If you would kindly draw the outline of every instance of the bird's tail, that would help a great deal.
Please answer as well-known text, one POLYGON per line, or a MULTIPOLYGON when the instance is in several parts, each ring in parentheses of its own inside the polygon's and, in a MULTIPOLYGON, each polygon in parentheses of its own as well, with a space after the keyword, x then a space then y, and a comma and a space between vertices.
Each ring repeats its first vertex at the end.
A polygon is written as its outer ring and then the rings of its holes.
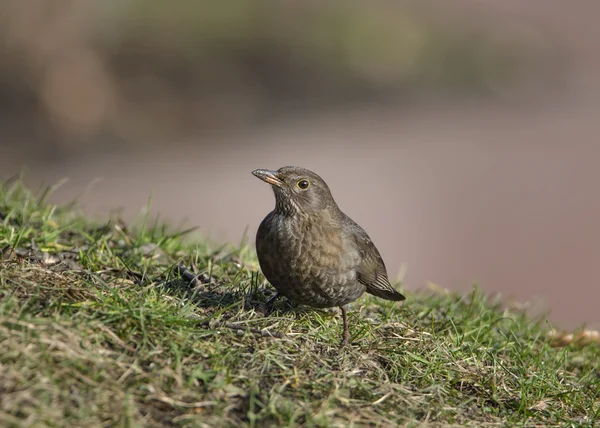
POLYGON ((378 297, 388 300, 397 301, 401 301, 405 300, 405 296, 394 289, 390 286, 384 288, 371 286, 367 285, 366 292, 378 297))

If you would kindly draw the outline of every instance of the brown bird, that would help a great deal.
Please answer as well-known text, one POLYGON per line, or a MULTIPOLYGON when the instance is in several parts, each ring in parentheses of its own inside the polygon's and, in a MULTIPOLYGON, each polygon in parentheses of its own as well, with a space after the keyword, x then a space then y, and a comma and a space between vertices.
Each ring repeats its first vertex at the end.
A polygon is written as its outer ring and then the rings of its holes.
POLYGON ((339 209, 325 181, 318 174, 303 168, 287 166, 275 171, 257 169, 251 173, 271 185, 274 191, 276 202, 275 209, 267 215, 260 225, 256 237, 257 254, 263 274, 278 292, 268 303, 272 301, 280 294, 295 302, 317 308, 340 307, 343 319, 343 345, 348 343, 349 331, 345 305, 357 299, 365 292, 389 300, 400 301, 406 298, 393 288, 388 279, 385 265, 377 249, 365 231, 339 209))

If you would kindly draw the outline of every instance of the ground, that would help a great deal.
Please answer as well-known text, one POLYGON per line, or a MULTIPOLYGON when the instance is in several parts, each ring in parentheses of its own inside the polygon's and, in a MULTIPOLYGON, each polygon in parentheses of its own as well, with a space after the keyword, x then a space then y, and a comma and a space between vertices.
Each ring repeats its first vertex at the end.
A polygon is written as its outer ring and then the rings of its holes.
POLYGON ((337 311, 319 311, 278 302, 273 313, 265 317, 263 305, 271 292, 248 245, 213 248, 194 239, 193 231, 174 231, 148 218, 141 218, 131 227, 116 219, 102 225, 84 219, 74 206, 52 206, 45 201, 50 189, 33 194, 18 181, 5 184, 0 190, 0 420, 3 426, 328 426, 461 425, 484 426, 593 426, 600 414, 600 351, 597 344, 575 339, 556 347, 544 319, 532 319, 475 289, 468 295, 438 290, 408 294, 404 305, 365 296, 350 306, 351 346, 340 348, 341 320, 337 311), (180 265, 188 266, 199 278, 192 284, 176 269, 180 265))

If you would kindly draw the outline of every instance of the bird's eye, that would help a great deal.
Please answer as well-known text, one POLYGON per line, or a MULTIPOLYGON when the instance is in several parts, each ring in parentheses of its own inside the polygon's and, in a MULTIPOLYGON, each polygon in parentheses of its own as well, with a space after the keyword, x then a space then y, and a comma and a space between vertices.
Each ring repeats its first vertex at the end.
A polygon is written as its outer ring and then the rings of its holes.
POLYGON ((302 190, 307 190, 310 185, 309 181, 305 179, 304 179, 297 181, 297 187, 302 190))

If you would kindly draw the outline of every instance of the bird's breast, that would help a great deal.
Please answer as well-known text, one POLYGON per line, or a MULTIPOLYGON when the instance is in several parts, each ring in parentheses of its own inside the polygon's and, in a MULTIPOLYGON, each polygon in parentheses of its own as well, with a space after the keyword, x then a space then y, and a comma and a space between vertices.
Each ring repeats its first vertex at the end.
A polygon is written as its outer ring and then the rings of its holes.
POLYGON ((287 217, 272 213, 262 222, 257 235, 257 250, 263 271, 269 280, 269 273, 279 271, 278 277, 285 275, 289 281, 306 283, 312 281, 345 283, 356 278, 355 269, 360 260, 358 250, 351 237, 345 235, 340 227, 327 223, 315 221, 309 218, 287 217))

